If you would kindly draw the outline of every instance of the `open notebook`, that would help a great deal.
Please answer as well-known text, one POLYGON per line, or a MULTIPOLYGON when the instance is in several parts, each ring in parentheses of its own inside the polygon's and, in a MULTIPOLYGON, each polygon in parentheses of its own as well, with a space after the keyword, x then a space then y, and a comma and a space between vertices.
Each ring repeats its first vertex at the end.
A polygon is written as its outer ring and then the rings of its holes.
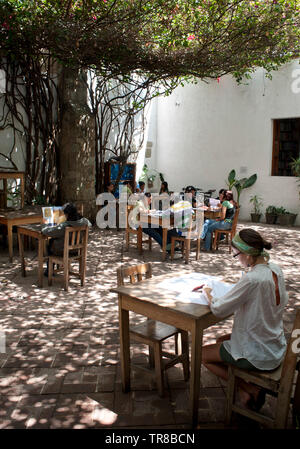
POLYGON ((208 287, 212 288, 212 297, 220 297, 224 295, 233 288, 234 284, 231 284, 221 281, 219 277, 207 275, 200 273, 187 273, 187 274, 165 280, 159 284, 160 288, 178 292, 176 299, 182 302, 189 303, 194 303, 208 305, 208 300, 205 292, 201 289, 193 293, 193 289, 204 284, 208 287))

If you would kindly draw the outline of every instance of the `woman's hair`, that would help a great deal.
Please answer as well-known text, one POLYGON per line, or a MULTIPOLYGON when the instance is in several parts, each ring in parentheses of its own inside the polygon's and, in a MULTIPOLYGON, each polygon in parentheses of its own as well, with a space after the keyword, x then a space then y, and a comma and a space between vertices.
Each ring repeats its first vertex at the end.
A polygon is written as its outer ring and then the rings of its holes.
POLYGON ((67 204, 63 206, 63 210, 65 215, 66 215, 67 221, 77 221, 81 219, 82 217, 83 216, 79 214, 75 205, 71 203, 67 203, 67 204))
POLYGON ((223 188, 219 190, 219 195, 222 194, 225 196, 226 192, 226 189, 223 188))
POLYGON ((139 181, 139 186, 141 187, 145 185, 145 182, 141 181, 139 181))
POLYGON ((113 185, 114 188, 115 186, 113 182, 108 182, 105 187, 106 189, 106 191, 108 191, 108 187, 111 185, 113 185))
POLYGON ((147 192, 143 195, 148 198, 151 197, 151 193, 149 192, 147 192))
POLYGON ((168 187, 168 183, 165 181, 164 180, 161 184, 160 193, 159 191, 160 195, 162 192, 166 192, 169 193, 168 187))
POLYGON ((224 199, 230 202, 232 202, 232 203, 236 208, 238 207, 238 203, 234 200, 232 191, 228 190, 225 191, 224 199))
MULTIPOLYGON (((239 233, 240 238, 248 245, 252 247, 261 251, 264 249, 270 250, 272 248, 272 244, 264 239, 258 232, 251 228, 244 228, 246 229, 242 229, 239 233)), ((233 242, 231 246, 235 246, 233 242)))

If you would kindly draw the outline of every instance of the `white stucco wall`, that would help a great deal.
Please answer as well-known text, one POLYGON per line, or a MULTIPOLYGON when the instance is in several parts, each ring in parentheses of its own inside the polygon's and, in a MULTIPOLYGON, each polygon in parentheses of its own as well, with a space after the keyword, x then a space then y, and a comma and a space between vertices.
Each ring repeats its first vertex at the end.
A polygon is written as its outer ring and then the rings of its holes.
POLYGON ((212 188, 219 189, 226 186, 225 182, 231 169, 235 168, 238 178, 248 177, 254 173, 258 175, 257 182, 250 188, 243 191, 241 195, 241 219, 248 219, 251 207, 249 200, 252 195, 257 194, 263 198, 263 213, 267 205, 283 206, 289 211, 299 213, 296 224, 300 225, 300 206, 298 188, 295 177, 271 177, 273 129, 272 119, 300 117, 300 65, 295 61, 273 73, 273 80, 266 79, 262 69, 257 70, 247 85, 238 85, 231 76, 221 77, 220 82, 212 81, 208 84, 200 82, 196 85, 188 85, 176 89, 171 96, 157 99, 156 113, 152 113, 152 122, 149 137, 153 142, 152 155, 146 162, 151 166, 164 174, 171 190, 178 191, 185 185, 192 184, 206 190, 212 188))

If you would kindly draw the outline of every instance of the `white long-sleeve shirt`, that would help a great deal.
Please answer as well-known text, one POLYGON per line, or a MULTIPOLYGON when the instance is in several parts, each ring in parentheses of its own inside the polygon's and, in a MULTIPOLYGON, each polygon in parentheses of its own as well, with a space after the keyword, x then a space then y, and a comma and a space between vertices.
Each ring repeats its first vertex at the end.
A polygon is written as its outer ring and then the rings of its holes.
POLYGON ((254 266, 252 270, 245 274, 235 286, 225 295, 219 298, 213 298, 211 305, 211 311, 218 317, 224 317, 234 313, 234 323, 230 340, 222 342, 225 348, 235 360, 245 358, 257 368, 263 370, 272 370, 279 366, 284 357, 286 349, 286 340, 284 334, 282 317, 284 308, 288 301, 283 274, 279 266, 271 262, 267 264, 259 264, 254 266), (272 272, 277 275, 280 300, 280 304, 276 305, 275 285, 272 272))

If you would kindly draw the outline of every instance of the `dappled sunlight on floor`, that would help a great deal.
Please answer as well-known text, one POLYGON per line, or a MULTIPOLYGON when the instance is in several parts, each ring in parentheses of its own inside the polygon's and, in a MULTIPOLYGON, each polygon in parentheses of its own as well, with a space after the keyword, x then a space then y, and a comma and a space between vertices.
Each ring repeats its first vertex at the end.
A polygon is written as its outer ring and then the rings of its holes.
MULTIPOLYGON (((117 285, 116 271, 119 266, 148 262, 152 262, 153 276, 179 271, 196 271, 219 276, 230 282, 235 282, 241 277, 242 269, 231 256, 226 245, 221 244, 218 252, 200 254, 199 260, 195 261, 195 253, 192 248, 189 266, 181 259, 161 261, 160 247, 154 241, 151 253, 147 247, 140 256, 134 239, 128 251, 124 251, 124 231, 92 229, 89 237, 86 281, 85 286, 81 288, 79 280, 71 278, 69 291, 65 292, 62 287, 62 275, 56 275, 50 288, 45 277, 43 289, 37 286, 37 257, 35 248, 26 253, 26 278, 21 276, 19 256, 15 255, 13 263, 9 263, 7 249, 0 251, 0 338, 5 339, 5 351, 0 352, 0 428, 95 428, 148 427, 189 428, 189 384, 183 380, 182 366, 178 365, 167 371, 165 382, 166 395, 163 399, 158 396, 154 377, 139 368, 147 365, 147 347, 137 344, 131 344, 131 355, 135 364, 131 373, 132 388, 130 393, 122 394, 120 367, 118 315, 117 295, 109 290, 117 285)), ((300 281, 299 258, 299 247, 300 229, 246 223, 242 226, 250 226, 262 233, 273 242, 274 248, 271 252, 271 259, 280 265, 284 272, 290 299, 284 315, 285 332, 290 332, 296 306, 300 306, 299 289, 300 281)), ((224 426, 225 384, 202 367, 201 388, 199 403, 199 422, 203 428, 219 428, 224 426)), ((206 330, 204 334, 204 343, 213 343, 217 337, 230 332, 233 319, 227 319, 206 330)), ((136 324, 144 320, 142 316, 131 314, 131 321, 136 324)), ((174 350, 174 339, 169 339, 165 344, 165 349, 174 350)))

